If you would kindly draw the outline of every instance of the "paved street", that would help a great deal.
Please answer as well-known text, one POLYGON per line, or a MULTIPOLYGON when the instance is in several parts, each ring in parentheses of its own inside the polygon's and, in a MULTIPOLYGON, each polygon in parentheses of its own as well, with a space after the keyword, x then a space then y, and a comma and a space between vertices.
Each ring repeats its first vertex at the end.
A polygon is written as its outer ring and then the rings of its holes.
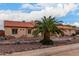
POLYGON ((20 56, 73 56, 71 55, 75 56, 79 56, 79 43, 74 44, 66 45, 55 47, 50 48, 40 49, 29 51, 20 52, 9 54, 10 57, 10 55, 13 56, 17 55, 20 56))
POLYGON ((79 48, 77 49, 72 50, 61 52, 54 55, 56 56, 79 56, 79 48))

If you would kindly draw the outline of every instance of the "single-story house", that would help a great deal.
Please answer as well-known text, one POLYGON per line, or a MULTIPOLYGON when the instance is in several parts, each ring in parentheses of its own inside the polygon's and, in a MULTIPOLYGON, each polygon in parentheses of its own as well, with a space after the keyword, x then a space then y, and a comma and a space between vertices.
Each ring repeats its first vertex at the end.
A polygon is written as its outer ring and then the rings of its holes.
POLYGON ((4 25, 5 35, 7 36, 11 35, 9 36, 20 37, 24 35, 30 37, 34 36, 32 34, 32 33, 34 29, 34 23, 32 22, 26 22, 22 21, 24 22, 16 21, 4 21, 4 25))
POLYGON ((75 33, 79 35, 79 27, 76 27, 75 31, 77 32, 75 33))
MULTIPOLYGON (((9 36, 20 37, 24 35, 28 37, 33 37, 35 35, 32 35, 32 33, 35 29, 35 22, 26 22, 22 21, 24 22, 16 21, 4 21, 4 27, 5 35, 7 36, 11 35, 9 36)), ((75 30, 73 29, 76 29, 71 26, 63 25, 58 25, 58 29, 59 27, 64 33, 64 35, 70 35, 75 34, 75 30)))
POLYGON ((59 27, 64 33, 64 35, 70 36, 76 33, 75 28, 74 26, 66 25, 58 25, 58 29, 59 27))

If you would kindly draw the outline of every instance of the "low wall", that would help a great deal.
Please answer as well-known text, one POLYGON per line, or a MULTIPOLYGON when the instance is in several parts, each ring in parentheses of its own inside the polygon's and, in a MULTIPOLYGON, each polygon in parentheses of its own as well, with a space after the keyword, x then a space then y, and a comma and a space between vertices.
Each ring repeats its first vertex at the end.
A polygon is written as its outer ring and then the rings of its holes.
POLYGON ((68 45, 53 47, 51 48, 49 48, 40 49, 28 51, 20 52, 9 54, 7 55, 12 56, 49 56, 54 55, 58 53, 70 50, 77 49, 79 48, 79 43, 74 44, 68 45))

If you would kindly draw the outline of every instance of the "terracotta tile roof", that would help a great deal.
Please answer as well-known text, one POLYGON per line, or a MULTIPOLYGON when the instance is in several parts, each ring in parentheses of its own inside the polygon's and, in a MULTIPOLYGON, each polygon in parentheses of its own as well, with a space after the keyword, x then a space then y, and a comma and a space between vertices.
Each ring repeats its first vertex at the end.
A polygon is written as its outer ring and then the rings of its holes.
MULTIPOLYGON (((32 22, 26 22, 14 21, 4 21, 4 26, 7 27, 24 27, 22 28, 29 27, 35 27, 35 23, 34 25, 35 21, 34 23, 32 22)), ((63 25, 58 25, 57 27, 61 29, 75 29, 71 26, 63 25)))
POLYGON ((34 27, 34 26, 33 22, 26 22, 14 21, 4 21, 4 26, 7 27, 24 27, 22 28, 27 27, 34 27))
POLYGON ((56 27, 59 27, 57 28, 64 29, 74 29, 72 26, 60 25, 56 27))

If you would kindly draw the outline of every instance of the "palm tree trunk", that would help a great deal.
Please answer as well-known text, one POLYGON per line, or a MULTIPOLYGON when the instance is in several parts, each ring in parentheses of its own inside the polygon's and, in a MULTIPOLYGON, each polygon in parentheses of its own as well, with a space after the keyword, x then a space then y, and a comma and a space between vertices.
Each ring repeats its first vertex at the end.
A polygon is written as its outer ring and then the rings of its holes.
POLYGON ((49 40, 50 38, 50 33, 49 32, 45 32, 44 34, 44 38, 45 40, 49 40))
POLYGON ((52 42, 54 41, 50 40, 50 32, 46 32, 45 31, 44 36, 43 40, 42 40, 39 42, 45 45, 50 45, 54 43, 52 42))

